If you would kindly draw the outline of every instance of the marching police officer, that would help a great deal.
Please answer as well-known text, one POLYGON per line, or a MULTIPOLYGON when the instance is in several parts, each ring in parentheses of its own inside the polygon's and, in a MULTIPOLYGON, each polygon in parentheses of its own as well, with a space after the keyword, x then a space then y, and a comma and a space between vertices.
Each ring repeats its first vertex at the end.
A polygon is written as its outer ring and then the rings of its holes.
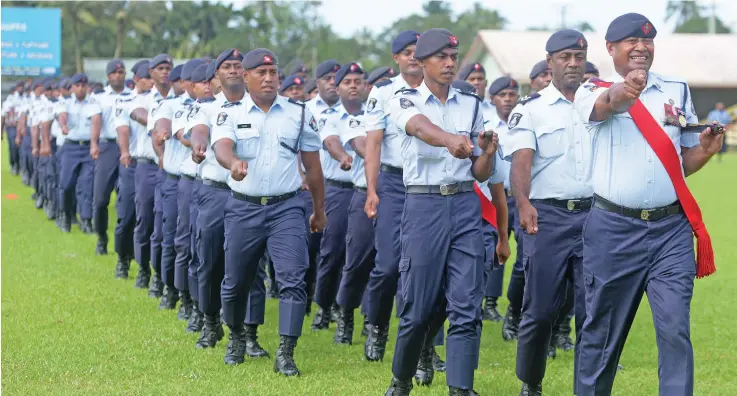
POLYGON ((367 79, 367 83, 369 86, 369 95, 372 88, 377 84, 390 79, 396 76, 396 73, 393 68, 385 66, 376 69, 372 71, 367 79))
POLYGON ((550 68, 546 60, 542 60, 534 65, 529 75, 530 81, 531 94, 539 91, 543 89, 549 85, 552 79, 552 76, 550 68))
POLYGON ((587 319, 583 327, 580 345, 577 394, 581 396, 611 395, 617 365, 644 292, 647 293, 657 337, 659 386, 659 395, 694 395, 694 363, 690 332, 690 305, 694 289, 694 278, 707 276, 715 271, 712 245, 697 204, 683 178, 700 170, 723 145, 723 134, 716 128, 688 127, 698 123, 688 84, 680 79, 664 77, 651 71, 657 30, 644 15, 630 13, 614 18, 605 35, 607 49, 611 55, 616 73, 603 80, 592 80, 577 89, 574 105, 581 121, 585 123, 594 141, 592 184, 595 202, 583 231, 583 268, 587 319), (697 253, 694 248, 694 233, 697 239, 697 253))
POLYGON ((308 81, 307 82, 305 86, 305 93, 307 97, 306 100, 310 101, 317 97, 318 93, 317 87, 315 78, 308 81))
POLYGON ((367 136, 365 159, 365 168, 367 184, 367 194, 365 210, 368 217, 375 220, 375 245, 377 250, 375 265, 370 274, 367 290, 368 320, 372 327, 363 349, 367 361, 382 361, 385 352, 390 319, 399 278, 400 240, 400 222, 405 199, 405 191, 403 183, 402 138, 398 126, 389 119, 389 101, 398 90, 416 88, 421 84, 423 77, 422 69, 414 58, 415 46, 420 34, 414 30, 402 31, 393 39, 391 49, 394 61, 398 65, 399 75, 390 80, 375 84, 369 96, 365 117, 367 136))
POLYGON ((9 157, 11 168, 11 174, 16 175, 20 172, 20 164, 19 147, 15 142, 17 134, 17 125, 19 114, 19 110, 21 103, 23 88, 23 82, 21 81, 16 84, 14 91, 7 98, 3 107, 3 111, 6 111, 4 121, 5 119, 5 129, 8 139, 9 157))
POLYGON ((172 69, 169 75, 169 80, 171 84, 171 87, 176 97, 183 95, 186 91, 185 87, 186 83, 182 75, 184 65, 180 64, 172 68, 172 69))
POLYGON ((299 101, 305 101, 306 97, 305 90, 305 82, 304 78, 296 74, 292 74, 285 79, 281 84, 279 90, 279 94, 291 99, 299 101))
POLYGON ((291 101, 278 95, 277 58, 271 51, 266 49, 255 49, 245 55, 243 62, 249 95, 240 103, 227 104, 218 113, 212 133, 213 148, 219 163, 231 171, 227 182, 233 191, 225 206, 225 275, 222 285, 223 318, 231 331, 225 359, 226 364, 238 364, 243 362, 246 344, 243 322, 245 314, 245 299, 256 274, 259 260, 267 249, 274 262, 280 302, 279 319, 280 344, 276 354, 274 370, 286 376, 300 375, 293 356, 304 318, 306 298, 304 278, 308 266, 307 247, 304 230, 304 204, 297 196, 302 183, 298 168, 297 156, 301 150, 308 186, 313 195, 314 209, 311 225, 312 231, 319 231, 325 224, 323 179, 317 152, 320 146, 315 119, 302 103, 291 101))
MULTIPOLYGON (((576 289, 582 293, 581 275, 582 243, 581 236, 584 222, 591 207, 590 163, 591 157, 589 136, 575 115, 572 101, 581 82, 585 68, 587 41, 579 31, 564 29, 553 34, 546 43, 547 59, 552 67, 553 81, 551 85, 521 101, 509 117, 509 130, 503 139, 505 157, 512 159, 511 182, 517 204, 520 223, 523 228, 523 263, 526 281, 517 349, 517 375, 523 381, 522 396, 542 394, 542 385, 553 327, 558 317, 567 315, 563 310, 569 287, 569 278, 573 278, 576 289)), ((585 308, 581 299, 576 306, 576 324, 580 327, 585 319, 585 308)))
POLYGON ((290 69, 289 74, 298 76, 303 79, 306 79, 309 74, 309 70, 305 64, 301 62, 298 62, 290 69))
POLYGON ((96 248, 96 255, 107 255, 108 207, 112 191, 116 187, 119 173, 120 150, 117 143, 117 133, 115 123, 115 103, 122 98, 121 94, 130 92, 124 84, 126 72, 124 63, 117 58, 107 63, 106 70, 108 84, 103 93, 93 94, 92 98, 100 105, 102 113, 102 127, 100 133, 91 135, 90 154, 95 162, 95 167, 93 187, 93 228, 98 237, 96 248))
POLYGON ((481 230, 480 202, 474 191, 474 180, 486 182, 492 174, 497 142, 493 132, 483 132, 483 116, 474 110, 481 99, 451 87, 458 61, 458 39, 446 29, 430 29, 422 34, 417 42, 414 56, 423 68, 424 81, 417 89, 401 90, 389 103, 389 113, 406 140, 405 145, 403 177, 407 195, 401 223, 402 253, 399 268, 405 304, 401 312, 393 365, 394 378, 386 395, 408 395, 412 387, 412 378, 421 354, 427 354, 429 342, 447 317, 450 322, 447 339, 447 380, 450 395, 473 395, 473 378, 476 367, 481 333, 481 302, 483 295, 485 252, 481 230))
POLYGON ((485 115, 494 111, 494 106, 490 98, 491 97, 486 97, 486 90, 488 83, 485 68, 480 63, 476 62, 464 66, 464 67, 459 70, 457 78, 469 83, 474 87, 476 94, 482 98, 481 109, 484 114, 487 124, 488 120, 485 115))
POLYGON ((583 81, 587 81, 591 79, 592 78, 598 78, 599 76, 599 71, 597 67, 591 62, 587 61, 586 63, 584 77, 583 76, 583 81))

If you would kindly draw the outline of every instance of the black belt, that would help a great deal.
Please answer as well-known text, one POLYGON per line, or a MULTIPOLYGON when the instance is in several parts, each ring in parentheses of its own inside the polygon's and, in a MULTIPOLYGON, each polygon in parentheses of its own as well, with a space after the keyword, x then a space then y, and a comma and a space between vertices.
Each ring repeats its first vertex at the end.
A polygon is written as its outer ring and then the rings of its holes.
POLYGON ((90 141, 88 140, 83 140, 79 141, 75 140, 71 140, 67 139, 66 141, 65 139, 65 144, 80 145, 85 146, 90 145, 90 141))
POLYGON ((394 167, 389 165, 381 164, 380 171, 398 175, 403 175, 403 169, 401 168, 394 167))
POLYGON ((581 199, 572 199, 568 200, 562 199, 531 199, 530 201, 534 203, 540 203, 561 208, 564 208, 570 211, 583 211, 591 209, 593 201, 593 198, 583 198, 581 199))
POLYGON ((116 138, 102 138, 99 140, 109 143, 115 143, 117 142, 116 138))
POLYGON ((438 185, 412 185, 406 187, 406 194, 438 194, 443 196, 474 191, 474 182, 472 181, 458 183, 438 185))
POLYGON ((173 179, 178 180, 180 179, 180 175, 176 175, 171 173, 166 172, 168 178, 169 178, 173 179))
POLYGON ((345 182, 328 179, 327 178, 326 183, 326 184, 333 187, 349 189, 353 188, 353 183, 349 182, 345 182))
POLYGON ((681 205, 678 201, 666 206, 649 209, 633 209, 618 205, 599 196, 595 195, 594 198, 594 206, 598 208, 625 216, 646 221, 657 221, 671 215, 678 214, 683 212, 681 205))
POLYGON ((277 196, 247 196, 243 194, 233 191, 231 191, 231 195, 235 198, 239 200, 247 202, 264 206, 271 205, 281 202, 285 201, 293 197, 297 196, 298 191, 288 193, 277 196))
POLYGON ((231 188, 225 183, 220 182, 208 179, 202 179, 203 184, 214 188, 228 190, 231 188))
POLYGON ((195 177, 195 180, 198 181, 203 181, 203 180, 199 175, 195 177))
POLYGON ((143 157, 138 157, 134 158, 138 163, 151 164, 155 164, 155 161, 151 159, 143 157))
POLYGON ((354 186, 354 190, 359 191, 365 193, 367 193, 367 188, 356 186, 354 186))
POLYGON ((184 174, 181 174, 180 177, 183 178, 184 178, 189 181, 194 181, 196 177, 184 174))

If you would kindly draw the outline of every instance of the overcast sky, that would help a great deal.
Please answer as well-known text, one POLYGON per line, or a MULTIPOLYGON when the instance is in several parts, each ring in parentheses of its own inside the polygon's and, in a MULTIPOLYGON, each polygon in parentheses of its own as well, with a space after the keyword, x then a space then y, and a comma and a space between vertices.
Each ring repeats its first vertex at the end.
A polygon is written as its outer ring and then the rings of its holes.
MULTIPOLYGON (((449 0, 455 13, 460 13, 471 7, 477 1, 487 8, 498 10, 508 21, 508 30, 523 30, 532 26, 548 26, 555 29, 561 25, 561 7, 567 5, 566 22, 569 26, 586 20, 599 32, 605 32, 608 25, 614 17, 630 12, 638 12, 648 17, 659 31, 659 34, 667 34, 673 30, 673 23, 665 23, 666 0, 449 0)), ((375 32, 380 32, 397 19, 421 11, 426 0, 323 0, 321 8, 324 19, 332 25, 334 31, 343 36, 349 36, 365 27, 375 32)), ((717 14, 732 30, 737 30, 737 0, 715 0, 717 14)), ((244 0, 225 0, 237 4, 245 4, 244 0)), ((701 5, 710 5, 712 0, 700 0, 701 5)))

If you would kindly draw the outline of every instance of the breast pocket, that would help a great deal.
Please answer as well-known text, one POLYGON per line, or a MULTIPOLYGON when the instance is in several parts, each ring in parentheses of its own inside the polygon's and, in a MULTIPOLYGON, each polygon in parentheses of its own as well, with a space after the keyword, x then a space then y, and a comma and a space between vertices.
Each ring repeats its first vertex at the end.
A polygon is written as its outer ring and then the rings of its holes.
POLYGON ((443 159, 444 157, 443 153, 444 147, 435 147, 428 144, 424 142, 417 138, 414 138, 414 143, 416 150, 418 158, 428 160, 439 161, 443 159))
POLYGON ((293 159, 298 152, 299 149, 298 144, 299 122, 293 125, 291 124, 282 126, 278 134, 279 146, 279 156, 288 159, 293 159))
POLYGON ((239 159, 247 161, 253 160, 258 155, 260 142, 260 136, 257 130, 248 128, 250 129, 236 129, 236 142, 235 147, 236 155, 239 159))
POLYGON ((567 140, 565 136, 566 132, 565 126, 549 126, 545 126, 540 128, 535 131, 537 140, 537 154, 541 157, 547 159, 552 159, 561 156, 566 150, 567 140))

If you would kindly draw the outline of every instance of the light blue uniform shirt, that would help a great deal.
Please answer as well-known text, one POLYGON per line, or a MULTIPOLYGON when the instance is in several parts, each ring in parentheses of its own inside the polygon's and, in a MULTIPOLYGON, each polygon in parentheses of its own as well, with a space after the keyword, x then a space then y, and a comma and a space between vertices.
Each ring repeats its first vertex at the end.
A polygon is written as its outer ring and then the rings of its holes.
POLYGON ((398 126, 390 120, 388 108, 389 102, 400 89, 411 88, 401 74, 390 79, 391 83, 384 85, 380 83, 372 88, 367 103, 365 119, 367 131, 380 130, 384 130, 381 151, 380 163, 398 168, 403 168, 402 153, 402 140, 401 133, 398 126))
POLYGON ((320 114, 329 109, 336 109, 341 105, 340 100, 332 106, 330 106, 323 100, 319 94, 314 98, 306 102, 306 107, 316 118, 320 114))
POLYGON ((142 137, 146 135, 146 127, 135 121, 130 118, 130 113, 137 108, 145 107, 147 100, 144 95, 134 91, 129 95, 123 95, 115 106, 115 115, 114 124, 117 132, 117 128, 121 126, 125 126, 129 127, 129 154, 134 158, 142 157, 145 154, 138 149, 141 148, 140 141, 142 137))
MULTIPOLYGON (((212 143, 212 130, 217 121, 218 114, 226 109, 221 107, 227 103, 227 99, 222 92, 215 96, 215 101, 201 104, 200 110, 189 119, 187 126, 187 131, 198 125, 205 125, 210 129, 209 140, 212 143)), ((230 171, 222 167, 217 160, 213 149, 208 147, 205 154, 205 158, 199 167, 198 172, 201 178, 223 183, 227 183, 228 178, 230 171)))
POLYGON ((212 148, 220 139, 228 139, 234 141, 236 157, 248 162, 247 175, 242 181, 234 181, 229 174, 227 183, 233 191, 252 196, 276 196, 299 190, 302 182, 298 167, 298 151, 313 152, 320 150, 320 140, 318 135, 316 122, 309 110, 305 109, 304 125, 301 125, 302 106, 278 95, 266 114, 247 96, 237 104, 227 104, 219 109, 211 133, 212 148))
POLYGON ((551 83, 548 87, 520 102, 512 111, 509 118, 508 131, 505 136, 503 149, 505 158, 510 161, 517 150, 531 149, 535 152, 532 161, 530 199, 567 199, 590 198, 593 193, 591 182, 591 138, 577 115, 572 103, 566 99, 558 89, 551 83))
POLYGON ((490 106, 482 106, 484 119, 484 130, 492 130, 497 133, 499 139, 499 143, 497 151, 497 157, 495 158, 493 179, 498 181, 492 181, 491 184, 504 183, 504 188, 508 190, 510 187, 510 179, 511 163, 504 158, 504 149, 502 143, 508 132, 508 128, 506 120, 501 119, 497 112, 496 107, 492 105, 490 106))
POLYGON ((108 84, 105 88, 103 93, 91 95, 101 108, 102 120, 102 126, 100 136, 101 139, 117 139, 117 133, 115 123, 115 113, 116 103, 121 99, 128 97, 130 92, 129 88, 125 87, 121 93, 116 93, 108 84))
POLYGON ((407 135, 405 130, 407 122, 416 115, 422 114, 438 127, 451 134, 468 136, 474 146, 472 156, 479 156, 482 152, 478 145, 476 133, 483 132, 483 116, 480 110, 473 120, 474 109, 478 100, 475 96, 463 94, 453 87, 449 87, 448 99, 445 104, 435 97, 423 82, 417 89, 399 92, 389 102, 390 120, 398 126, 402 136, 403 178, 405 186, 418 185, 436 185, 450 184, 475 180, 472 171, 472 159, 457 159, 444 147, 434 147, 415 137, 407 135))
POLYGON ((321 137, 324 141, 326 137, 337 134, 347 153, 351 155, 353 159, 351 171, 347 172, 338 169, 339 172, 350 173, 351 181, 356 187, 367 188, 364 160, 353 149, 351 142, 354 138, 367 136, 367 131, 363 114, 355 115, 349 115, 341 105, 341 111, 339 114, 339 118, 328 124, 321 133, 321 137))
POLYGON ((707 116, 707 120, 710 124, 712 121, 716 121, 723 125, 727 125, 732 123, 731 117, 729 113, 725 110, 719 111, 715 109, 709 112, 707 116))
MULTIPOLYGON (((348 124, 350 115, 341 104, 337 108, 333 108, 326 110, 320 115, 320 119, 318 123, 321 142, 324 142, 327 137, 334 136, 341 136, 341 132, 348 124)), ((333 158, 323 145, 320 153, 322 170, 325 179, 343 182, 352 182, 352 171, 345 171, 340 168, 340 163, 333 158)), ((355 153, 350 145, 345 145, 346 152, 353 157, 355 153)), ((355 161, 353 166, 356 166, 355 161)))
POLYGON ((150 133, 154 127, 156 119, 156 113, 164 99, 174 97, 174 92, 171 88, 165 98, 155 86, 152 90, 144 94, 140 95, 140 105, 130 107, 131 112, 137 108, 145 108, 148 113, 145 133, 138 135, 136 151, 139 157, 154 160, 158 165, 158 157, 153 148, 152 140, 150 133))
POLYGON ((181 167, 187 156, 187 152, 188 148, 184 146, 182 142, 175 137, 177 131, 186 127, 186 118, 194 101, 186 92, 178 97, 164 99, 161 104, 154 117, 156 121, 163 119, 168 119, 172 121, 171 129, 172 133, 169 139, 165 143, 165 147, 163 161, 164 161, 163 168, 168 174, 179 175, 181 167))
MULTIPOLYGON (((195 126, 201 124, 205 125, 210 129, 210 121, 214 112, 213 108, 214 104, 218 102, 218 98, 208 98, 206 99, 199 99, 192 104, 188 113, 182 118, 183 126, 178 129, 183 129, 183 136, 191 137, 191 129, 195 126)), ((201 171, 208 157, 212 155, 212 149, 206 149, 206 159, 200 164, 195 163, 192 159, 192 147, 184 147, 186 155, 184 160, 181 165, 180 169, 181 173, 193 177, 199 176, 202 177, 201 171)), ((222 178, 215 179, 209 178, 212 180, 225 183, 227 175, 226 173, 222 178)), ((222 102, 216 106, 220 107, 224 102, 222 102)))
MULTIPOLYGON (((596 99, 607 90, 588 83, 581 86, 577 91, 574 106, 580 118, 588 128, 593 140, 593 169, 592 180, 594 193, 621 206, 637 209, 649 209, 672 204, 677 198, 673 185, 664 167, 635 124, 628 112, 616 114, 606 120, 599 122, 589 121, 596 99)), ((651 72, 648 75, 646 88, 640 94, 641 101, 669 136, 681 160, 681 146, 689 148, 699 145, 698 133, 681 133, 681 127, 666 124, 666 105, 677 108, 685 112, 687 123, 698 123, 698 119, 693 109, 690 92, 686 83, 680 80, 661 77, 651 72)), ((620 75, 614 75, 604 80, 616 83, 624 80, 620 75)))
POLYGON ((89 141, 91 133, 91 117, 102 113, 100 107, 89 95, 80 102, 74 94, 67 103, 67 125, 69 132, 66 138, 71 141, 89 141))

